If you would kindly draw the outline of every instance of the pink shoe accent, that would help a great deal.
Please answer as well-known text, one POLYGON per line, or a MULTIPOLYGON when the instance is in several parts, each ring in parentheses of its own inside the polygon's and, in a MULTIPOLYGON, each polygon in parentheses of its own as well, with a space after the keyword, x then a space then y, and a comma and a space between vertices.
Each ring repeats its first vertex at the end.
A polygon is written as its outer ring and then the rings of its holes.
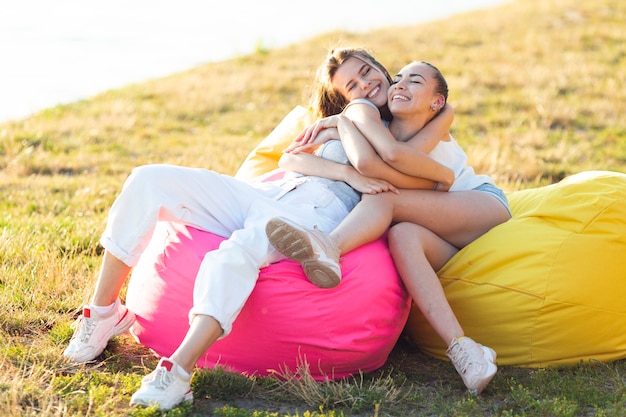
POLYGON ((166 368, 168 372, 171 372, 173 365, 172 361, 164 360, 165 359, 161 360, 161 364, 160 365, 165 368, 166 368))
POLYGON ((116 326, 123 322, 128 315, 129 314, 129 310, 126 310, 124 314, 116 324, 115 326, 116 326))

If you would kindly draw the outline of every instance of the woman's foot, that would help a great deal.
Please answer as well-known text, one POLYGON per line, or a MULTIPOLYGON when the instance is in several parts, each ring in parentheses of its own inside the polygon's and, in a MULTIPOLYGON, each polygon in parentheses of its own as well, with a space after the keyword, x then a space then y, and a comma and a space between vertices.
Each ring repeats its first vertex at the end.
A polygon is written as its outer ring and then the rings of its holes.
POLYGON ((496 358, 496 354, 494 350, 479 344, 467 337, 462 337, 454 340, 450 345, 446 353, 448 357, 454 365, 457 371, 461 376, 467 388, 472 395, 479 395, 494 377, 497 371, 497 367, 495 363, 496 358))
POLYGON ((315 285, 322 288, 332 288, 338 286, 341 280, 341 269, 339 264, 340 252, 339 248, 335 245, 330 236, 316 229, 309 229, 283 218, 272 218, 266 226, 266 234, 269 241, 277 251, 286 257, 300 263, 307 278, 315 285))
POLYGON ((129 310, 117 298, 111 312, 106 315, 99 315, 94 308, 94 306, 84 306, 83 313, 74 323, 75 331, 68 346, 64 351, 64 356, 73 361, 81 363, 93 360, 103 352, 111 338, 124 333, 132 326, 135 321, 135 314, 129 310))
POLYGON ((193 402, 193 395, 190 384, 191 378, 181 367, 171 360, 167 358, 161 358, 155 370, 142 379, 142 384, 139 390, 132 395, 130 405, 138 405, 147 406, 156 405, 163 410, 169 410, 181 403, 185 401, 193 402))

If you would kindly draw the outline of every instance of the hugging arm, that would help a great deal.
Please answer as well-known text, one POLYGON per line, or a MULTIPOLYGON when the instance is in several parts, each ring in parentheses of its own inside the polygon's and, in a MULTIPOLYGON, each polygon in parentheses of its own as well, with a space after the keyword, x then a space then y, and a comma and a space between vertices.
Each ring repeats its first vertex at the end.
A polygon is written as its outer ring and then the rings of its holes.
POLYGON ((279 160, 279 167, 288 170, 298 172, 305 175, 317 176, 339 181, 344 181, 357 191, 366 194, 374 194, 389 191, 397 193, 397 188, 389 182, 383 179, 366 177, 361 174, 351 166, 328 160, 312 154, 303 152, 295 154, 289 153, 284 153, 279 160))
MULTIPOLYGON (((377 110, 365 103, 355 103, 346 110, 346 115, 352 122, 353 128, 346 123, 338 124, 339 133, 344 144, 348 140, 362 142, 361 136, 369 143, 374 150, 374 155, 399 171, 413 176, 431 179, 449 187, 454 180, 454 172, 431 158, 427 155, 437 144, 442 138, 446 138, 449 134, 449 130, 453 117, 452 109, 449 105, 437 116, 430 121, 407 142, 402 142, 395 139, 389 130, 381 121, 377 110)), ((369 175, 373 174, 367 169, 373 164, 371 160, 372 154, 368 151, 359 156, 350 153, 346 147, 349 156, 360 159, 363 165, 354 164, 363 174, 369 175), (363 166, 364 172, 358 167, 363 166)), ((355 147, 352 151, 363 149, 362 144, 355 147)))
POLYGON ((428 179, 409 175, 399 171, 388 164, 379 157, 375 150, 367 140, 345 115, 338 120, 338 127, 344 149, 354 168, 363 175, 382 178, 386 179, 399 188, 412 189, 432 189, 437 185, 435 181, 428 179))
MULTIPOLYGON (((437 145, 440 141, 449 139, 451 125, 454 119, 454 110, 447 102, 439 113, 426 124, 421 130, 404 142, 408 145, 416 148, 425 153, 430 153, 437 145)), ((401 146, 396 149, 397 152, 401 152, 403 147, 401 146)))
POLYGON ((313 175, 346 182, 358 191, 369 194, 366 182, 375 182, 383 180, 393 185, 393 192, 396 188, 433 189, 435 181, 408 175, 398 171, 383 161, 376 153, 372 147, 344 115, 337 115, 322 120, 326 121, 331 120, 336 127, 326 127, 315 133, 313 142, 309 142, 304 145, 297 139, 285 151, 279 162, 279 167, 308 175, 313 175), (345 151, 354 167, 322 159, 317 156, 306 153, 311 151, 313 147, 332 139, 338 139, 339 135, 337 127, 346 124, 352 140, 341 141, 345 151), (356 164, 369 165, 370 169, 359 168, 356 164), (350 153, 356 156, 354 158, 350 157, 350 153))
MULTIPOLYGON (((449 112, 444 112, 431 121, 410 140, 419 160, 412 159, 412 164, 422 164, 416 170, 420 172, 430 169, 431 177, 423 178, 399 171, 384 161, 365 137, 344 114, 335 115, 318 121, 303 131, 286 150, 279 165, 283 168, 309 175, 315 175, 347 182, 354 187, 347 175, 355 181, 354 169, 327 160, 318 161, 316 156, 303 154, 328 140, 340 138, 347 155, 357 172, 367 177, 384 179, 399 188, 424 189, 432 189, 437 186, 437 181, 429 178, 440 178, 441 190, 447 190, 455 178, 453 172, 430 158, 426 153, 431 151, 443 137, 448 135, 453 116, 450 108, 449 112)), ((397 142, 388 129, 381 121, 377 109, 367 104, 352 104, 353 112, 362 120, 368 120, 368 127, 374 132, 368 135, 390 137, 392 142, 397 142)))

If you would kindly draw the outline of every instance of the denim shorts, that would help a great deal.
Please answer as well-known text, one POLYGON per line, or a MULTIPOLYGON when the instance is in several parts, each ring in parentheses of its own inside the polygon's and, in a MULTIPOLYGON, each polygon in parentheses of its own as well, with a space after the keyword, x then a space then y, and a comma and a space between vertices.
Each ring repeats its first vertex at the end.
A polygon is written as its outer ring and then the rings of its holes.
POLYGON ((508 200, 504 192, 498 187, 492 184, 485 183, 481 185, 473 189, 473 190, 485 192, 489 194, 495 198, 505 207, 511 217, 512 215, 509 205, 508 200))

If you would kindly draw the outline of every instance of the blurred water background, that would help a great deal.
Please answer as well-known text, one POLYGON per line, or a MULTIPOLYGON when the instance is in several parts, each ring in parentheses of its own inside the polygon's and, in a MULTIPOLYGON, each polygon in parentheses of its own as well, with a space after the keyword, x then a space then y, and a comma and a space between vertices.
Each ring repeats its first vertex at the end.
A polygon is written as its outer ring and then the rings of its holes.
POLYGON ((440 19, 465 11, 493 6, 506 0, 394 0, 391 4, 378 0, 221 0, 17 0, 3 2, 0 9, 0 122, 22 118, 45 108, 90 97, 100 92, 130 84, 164 76, 208 62, 213 62, 251 53, 260 48, 269 49, 289 45, 320 34, 338 29, 361 32, 383 27, 412 24, 440 19))

